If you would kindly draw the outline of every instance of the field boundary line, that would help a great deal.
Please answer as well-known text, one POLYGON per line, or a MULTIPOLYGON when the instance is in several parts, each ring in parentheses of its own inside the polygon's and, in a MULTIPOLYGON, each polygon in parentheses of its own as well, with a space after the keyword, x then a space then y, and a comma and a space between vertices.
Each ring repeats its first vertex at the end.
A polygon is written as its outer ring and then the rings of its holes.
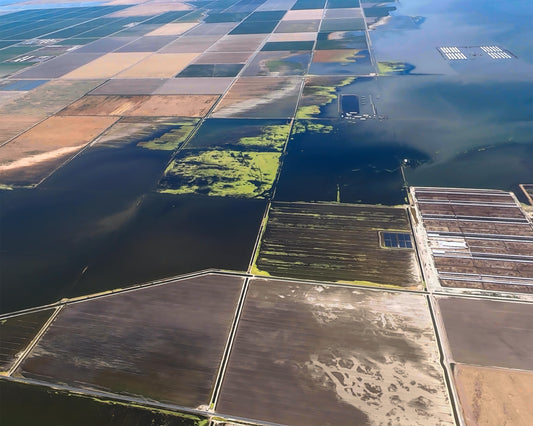
POLYGON ((213 390, 209 404, 209 411, 215 411, 218 401, 231 354, 234 344, 235 338, 249 288, 249 284, 250 278, 245 278, 236 309, 232 325, 220 365, 214 385, 213 390))
POLYGON ((64 306, 58 306, 55 310, 50 317, 41 328, 23 352, 19 356, 17 360, 11 367, 7 373, 8 376, 11 376, 19 367, 36 345, 45 332, 47 331, 49 327, 59 314, 63 307, 64 306))
POLYGON ((440 330, 441 324, 440 320, 441 316, 437 315, 438 307, 434 306, 435 301, 432 295, 428 294, 426 298, 436 340, 440 357, 439 362, 443 370, 445 382, 450 400, 450 404, 455 421, 455 423, 461 426, 465 426, 465 422, 462 415, 461 405, 454 382, 453 372, 451 366, 453 359, 449 357, 447 339, 445 330, 444 326, 440 330), (444 343, 443 338, 446 338, 444 343))

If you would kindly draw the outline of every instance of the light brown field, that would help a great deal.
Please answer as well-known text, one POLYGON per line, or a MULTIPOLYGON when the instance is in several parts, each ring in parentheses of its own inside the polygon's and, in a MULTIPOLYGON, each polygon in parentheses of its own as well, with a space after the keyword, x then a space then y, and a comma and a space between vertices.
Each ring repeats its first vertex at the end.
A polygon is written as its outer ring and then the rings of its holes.
MULTIPOLYGON (((112 17, 121 17, 144 16, 151 16, 170 11, 191 10, 192 8, 188 5, 182 2, 148 1, 140 4, 117 12, 107 16, 112 17)), ((106 4, 113 5, 131 4, 131 0, 112 0, 106 4)))
POLYGON ((266 37, 266 34, 248 34, 244 35, 230 35, 226 36, 219 41, 211 47, 209 49, 210 52, 237 52, 254 51, 262 44, 266 37))
POLYGON ((146 78, 150 77, 157 78, 172 78, 196 58, 201 54, 199 53, 178 53, 172 54, 155 54, 145 59, 119 74, 118 78, 146 78))
POLYGON ((0 118, 0 145, 6 142, 15 136, 33 125, 37 123, 45 117, 43 116, 33 116, 11 115, 5 115, 0 118))
POLYGON ((80 67, 73 71, 61 77, 63 79, 77 79, 100 78, 109 78, 138 62, 152 53, 146 52, 129 52, 127 53, 109 53, 85 65, 80 67))
POLYGON ((141 96, 86 96, 73 104, 61 112, 61 115, 91 115, 104 116, 108 115, 115 116, 170 116, 193 117, 202 117, 209 111, 218 98, 218 95, 163 95, 141 96))
POLYGON ((2 116, 22 115, 33 116, 38 116, 52 114, 84 95, 102 83, 102 81, 93 80, 81 81, 58 81, 51 81, 29 92, 22 96, 13 99, 0 107, 0 122, 5 120, 2 116))
POLYGON ((306 10, 290 10, 286 13, 282 19, 282 21, 293 20, 302 20, 321 19, 323 14, 323 9, 310 9, 306 10))
POLYGON ((193 62, 196 64, 218 64, 231 63, 229 64, 238 63, 245 63, 250 57, 252 53, 250 52, 207 52, 193 62))
POLYGON ((313 32, 301 32, 297 33, 275 33, 271 35, 268 41, 271 42, 296 41, 313 41, 317 38, 317 33, 313 32))
POLYGON ((315 50, 313 57, 312 62, 317 63, 324 63, 347 62, 354 62, 354 58, 359 51, 354 49, 340 49, 338 50, 315 50))
POLYGON ((184 22, 182 23, 172 23, 166 24, 147 34, 147 36, 161 36, 176 35, 180 35, 199 24, 195 22, 184 22))
POLYGON ((466 425, 496 425, 530 426, 533 415, 533 372, 460 365, 455 365, 454 376, 466 425))
POLYGON ((118 120, 114 117, 86 117, 54 116, 44 121, 0 148, 0 182, 7 184, 13 183, 36 184, 45 177, 69 157, 78 152, 87 144, 118 120))

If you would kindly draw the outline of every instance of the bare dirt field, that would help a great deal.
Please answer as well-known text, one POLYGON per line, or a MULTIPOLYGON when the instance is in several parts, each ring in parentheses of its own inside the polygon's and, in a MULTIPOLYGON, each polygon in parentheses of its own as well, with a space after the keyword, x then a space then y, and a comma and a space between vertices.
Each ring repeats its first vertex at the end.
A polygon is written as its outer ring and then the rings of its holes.
POLYGON ((509 425, 518 426, 530 426, 533 415, 533 372, 470 366, 466 365, 454 365, 454 377, 462 408, 463 415, 467 426, 509 425))
POLYGON ((277 281, 268 279, 253 279, 250 285, 216 410, 222 414, 229 414, 276 423, 298 426, 355 425, 450 425, 454 424, 427 302, 424 296, 396 292, 378 291, 277 281))
POLYGON ((0 120, 5 121, 1 116, 10 116, 14 115, 27 116, 37 116, 53 114, 79 98, 102 83, 102 81, 93 80, 81 81, 51 81, 29 92, 24 95, 11 100, 0 107, 0 120))
POLYGON ((200 117, 205 115, 216 101, 219 97, 216 95, 164 95, 142 96, 106 96, 90 95, 83 98, 61 111, 61 115, 132 116, 169 116, 200 117))
POLYGON ((29 185, 38 183, 64 161, 78 152, 88 143, 118 120, 113 117, 82 117, 54 116, 39 124, 0 148, 0 182, 6 184, 16 184, 29 185))
POLYGON ((199 53, 176 53, 172 54, 154 54, 134 65, 117 76, 119 78, 172 78, 181 71, 197 57, 201 54, 199 53))
POLYGON ((147 57, 151 53, 145 52, 130 52, 126 53, 109 53, 85 65, 80 67, 73 71, 62 76, 63 79, 74 79, 109 78, 147 57))
POLYGON ((191 407, 207 406, 231 326, 243 282, 243 278, 209 274, 198 277, 67 305, 41 339, 17 372, 21 376, 40 379, 52 383, 65 383, 78 388, 89 388, 130 395, 140 395, 149 399, 191 407))
MULTIPOLYGON (((183 2, 148 1, 113 13, 108 17, 121 17, 144 16, 150 16, 166 12, 188 10, 192 9, 191 7, 183 2)), ((111 2, 108 4, 118 4, 115 2, 111 2)), ((123 4, 131 4, 130 2, 123 4)))
POLYGON ((533 370, 533 359, 531 355, 533 351, 533 310, 531 304, 455 297, 437 297, 437 302, 454 362, 486 366, 490 366, 533 370))
POLYGON ((161 36, 176 35, 180 35, 192 28, 193 28, 199 24, 195 22, 183 22, 181 23, 170 23, 166 24, 151 32, 145 35, 150 36, 161 36))
POLYGON ((306 20, 321 19, 323 15, 323 9, 307 9, 305 10, 290 10, 283 16, 282 21, 297 20, 306 20))
POLYGON ((0 145, 6 142, 23 131, 42 120, 45 117, 41 116, 35 116, 13 115, 2 115, 0 118, 0 145))

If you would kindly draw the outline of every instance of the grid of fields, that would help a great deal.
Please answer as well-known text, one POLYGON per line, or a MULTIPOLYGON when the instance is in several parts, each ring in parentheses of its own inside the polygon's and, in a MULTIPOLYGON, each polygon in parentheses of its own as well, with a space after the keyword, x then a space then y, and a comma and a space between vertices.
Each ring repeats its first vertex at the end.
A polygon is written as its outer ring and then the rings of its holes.
MULTIPOLYGON (((451 29, 457 40, 483 34, 483 44, 507 54, 509 46, 496 47, 503 26, 491 17, 491 7, 474 0, 467 16, 449 0, 436 6, 414 1, 340 0, 142 0, 56 4, 32 0, 0 6, 0 308, 0 339, 0 394, 0 409, 10 424, 155 424, 207 426, 266 423, 286 426, 504 424, 530 426, 533 382, 532 344, 533 230, 530 214, 517 200, 533 202, 531 53, 524 49, 511 62, 471 45, 467 62, 451 60, 441 48, 451 29)), ((506 4, 514 31, 505 37, 517 53, 526 27, 514 4, 506 4)))

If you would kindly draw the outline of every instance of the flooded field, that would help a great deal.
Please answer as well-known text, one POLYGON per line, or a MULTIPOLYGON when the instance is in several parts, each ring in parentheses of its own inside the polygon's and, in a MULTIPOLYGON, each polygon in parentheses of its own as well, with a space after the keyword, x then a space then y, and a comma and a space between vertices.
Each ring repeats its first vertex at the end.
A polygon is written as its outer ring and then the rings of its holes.
POLYGON ((355 203, 397 205, 405 202, 404 184, 401 171, 402 163, 406 158, 413 167, 428 159, 425 154, 410 147, 393 132, 383 132, 381 122, 374 120, 359 122, 344 120, 301 120, 294 124, 276 193, 276 199, 282 201, 337 201, 355 203))
MULTIPOLYGON (((200 413, 291 425, 387 424, 524 423, 529 375, 518 369, 531 370, 527 303, 531 292, 530 225, 510 194, 500 200, 495 190, 513 191, 525 204, 533 178, 533 97, 530 4, 514 0, 505 3, 463 2, 320 0, 111 1, 105 4, 7 0, 0 4, 0 307, 2 313, 204 270, 230 270, 232 283, 202 283, 171 295, 159 287, 137 299, 120 299, 127 294, 67 305, 20 369, 22 375, 46 381, 201 408, 200 413), (453 197, 424 199, 422 216, 407 216, 410 186, 456 188, 453 197), (474 298, 479 293, 522 299, 521 303, 474 298), (466 188, 483 188, 488 198, 466 199, 466 188), (413 290, 463 295, 438 296, 434 304, 413 290), (310 280, 328 285, 304 285, 282 279, 310 280), (428 223, 429 243, 418 234, 428 223), (439 278, 425 261, 434 258, 439 278), (249 281, 245 271, 266 277, 249 281), (434 334, 431 314, 436 318, 439 334, 434 334), (373 292, 350 284, 376 286, 373 292), (510 396, 498 399, 498 388, 510 396), (425 283, 418 267, 424 265, 425 283)), ((230 424, 235 421, 149 409, 12 382, 12 377, 0 382, 8 396, 1 406, 9 424, 230 424)), ((7 318, 1 325, 3 370, 7 370, 50 312, 7 318)))
POLYGON ((147 424, 155 424, 167 426, 206 426, 208 419, 201 416, 143 407, 141 405, 131 404, 100 398, 87 396, 77 393, 55 390, 47 387, 18 383, 0 379, 0 409, 3 421, 10 425, 17 426, 23 426, 34 423, 37 418, 39 424, 45 426, 70 426, 74 424, 81 426, 93 426, 97 424, 105 424, 111 426, 121 426, 125 424, 135 426, 143 426, 147 424), (27 407, 30 403, 33 409, 28 411, 27 407))
POLYGON ((150 399, 194 408, 209 405, 210 395, 243 282, 242 278, 217 275, 209 275, 202 277, 173 282, 156 287, 137 290, 76 303, 65 306, 16 372, 17 376, 61 383, 76 387, 104 390, 114 393, 141 396, 150 399))
POLYGON ((410 236, 410 226, 406 211, 402 209, 375 207, 352 206, 337 204, 273 203, 268 214, 268 222, 261 241, 259 253, 253 267, 253 273, 276 276, 371 285, 389 285, 413 289, 422 287, 422 281, 417 263, 416 254, 412 248, 387 247, 384 241, 384 232, 399 232, 410 236))
POLYGON ((256 279, 251 282, 216 411, 222 414, 230 414, 282 424, 301 425, 377 424, 391 422, 399 424, 454 424, 425 296, 396 293, 256 279))
POLYGON ((64 162, 76 154, 91 141, 116 122, 116 118, 111 117, 65 116, 55 116, 47 119, 2 147, 0 151, 0 185, 11 185, 30 186, 38 183, 45 178, 64 162))

